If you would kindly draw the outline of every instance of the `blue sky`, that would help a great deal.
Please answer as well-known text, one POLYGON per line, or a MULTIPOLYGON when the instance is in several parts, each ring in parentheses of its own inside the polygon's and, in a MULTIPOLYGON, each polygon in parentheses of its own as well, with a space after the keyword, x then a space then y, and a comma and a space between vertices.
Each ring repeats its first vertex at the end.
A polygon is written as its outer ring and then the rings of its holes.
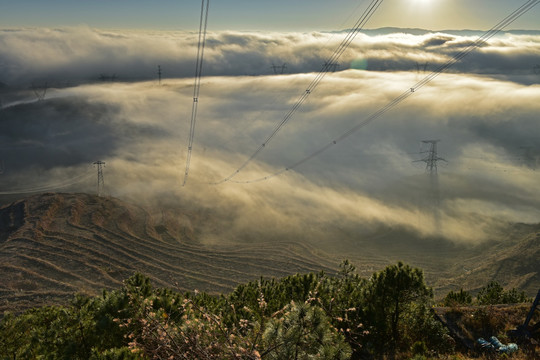
MULTIPOLYGON (((2 27, 33 26, 56 27, 86 25, 96 28, 171 29, 197 29, 201 1, 173 0, 117 0, 113 1, 95 0, 91 1, 57 0, 0 0, 0 23, 2 27)), ((212 0, 210 4, 209 30, 309 31, 314 30, 331 30, 345 28, 354 22, 354 15, 360 15, 370 0, 275 0, 269 1, 247 0, 212 0)), ((452 29, 488 29, 526 1, 489 0, 386 0, 368 23, 367 28, 372 28, 388 26, 425 28, 433 30, 452 29)), ((534 9, 518 20, 512 27, 522 29, 539 29, 540 7, 534 9)))

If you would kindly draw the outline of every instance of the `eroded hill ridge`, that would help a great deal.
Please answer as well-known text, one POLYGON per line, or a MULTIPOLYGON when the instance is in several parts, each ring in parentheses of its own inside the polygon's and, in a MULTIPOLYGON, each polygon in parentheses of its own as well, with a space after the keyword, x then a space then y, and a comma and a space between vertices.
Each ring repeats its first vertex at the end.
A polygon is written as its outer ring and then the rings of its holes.
POLYGON ((459 247, 448 244, 433 250, 412 241, 407 245, 407 234, 396 231, 387 236, 398 240, 398 246, 390 246, 390 238, 381 243, 378 237, 361 239, 344 253, 328 255, 304 239, 292 240, 270 238, 217 245, 200 242, 201 229, 212 229, 219 240, 219 230, 211 216, 185 210, 163 211, 157 215, 151 215, 148 210, 115 198, 83 194, 47 193, 28 197, 0 208, 0 310, 19 310, 40 305, 64 303, 76 292, 96 294, 103 289, 118 288, 124 279, 136 272, 148 275, 156 286, 191 291, 196 289, 213 293, 228 292, 241 283, 264 277, 282 277, 290 274, 325 271, 333 273, 341 260, 348 258, 354 262, 362 276, 369 276, 373 271, 399 260, 423 269, 428 283, 441 298, 449 291, 461 288, 474 292, 493 279, 508 288, 514 287, 525 291, 531 296, 537 291, 540 283, 540 226, 519 224, 511 225, 504 240, 473 247, 459 247))
POLYGON ((275 242, 270 244, 246 244, 241 246, 211 247, 197 242, 188 215, 180 213, 154 218, 143 208, 129 204, 117 199, 83 194, 65 194, 49 193, 34 196, 13 203, 0 209, 0 271, 2 275, 0 286, 0 311, 64 302, 76 292, 95 294, 106 288, 117 288, 121 282, 135 272, 140 272, 151 277, 156 286, 164 286, 182 290, 202 290, 214 293, 230 291, 239 283, 256 279, 261 276, 283 276, 294 273, 334 269, 334 261, 318 254, 307 245, 275 242))

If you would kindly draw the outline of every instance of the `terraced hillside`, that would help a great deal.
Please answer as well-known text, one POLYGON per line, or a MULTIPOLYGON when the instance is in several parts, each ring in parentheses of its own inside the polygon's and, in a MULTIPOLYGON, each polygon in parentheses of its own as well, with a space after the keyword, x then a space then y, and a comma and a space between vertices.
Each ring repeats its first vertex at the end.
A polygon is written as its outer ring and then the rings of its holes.
POLYGON ((227 292, 240 283, 261 277, 282 276, 299 272, 322 271, 333 272, 341 260, 347 258, 353 262, 361 275, 368 277, 374 272, 400 260, 424 270, 428 284, 434 288, 437 297, 443 297, 448 291, 463 288, 474 292, 494 279, 507 288, 515 287, 533 296, 540 286, 540 225, 513 224, 500 240, 473 246, 458 246, 442 239, 420 239, 415 235, 399 229, 391 229, 369 235, 338 233, 324 244, 311 244, 305 239, 275 239, 268 237, 247 242, 245 236, 235 244, 229 242, 221 244, 217 222, 208 213, 168 210, 153 216, 146 210, 114 198, 80 194, 55 194, 49 193, 30 197, 0 208, 0 312, 66 301, 76 292, 95 294, 106 288, 117 288, 121 282, 135 272, 140 272, 152 278, 154 284, 182 290, 202 290, 212 293, 227 292), (216 240, 214 245, 199 242, 202 232, 209 231, 216 240))
POLYGON ((513 225, 513 231, 509 230, 508 241, 492 244, 478 253, 471 256, 464 257, 460 262, 450 269, 455 273, 451 279, 442 279, 439 283, 442 288, 453 288, 462 287, 473 291, 479 289, 489 281, 496 280, 507 288, 515 288, 526 291, 529 296, 534 296, 540 288, 540 225, 519 225, 513 225))
POLYGON ((0 209, 0 270, 2 277, 0 284, 0 312, 7 310, 20 310, 29 307, 66 301, 75 292, 95 294, 106 288, 116 288, 126 278, 135 272, 141 272, 151 277, 155 286, 166 286, 182 290, 202 290, 214 293, 229 291, 239 283, 256 279, 261 276, 283 276, 294 273, 335 269, 337 262, 319 254, 307 245, 275 242, 263 244, 221 247, 211 247, 198 243, 194 238, 195 231, 190 224, 190 215, 161 216, 159 223, 143 209, 116 199, 83 194, 55 194, 49 193, 35 196, 11 204, 0 209))
MULTIPOLYGON (((356 241, 344 244, 349 250, 347 255, 341 256, 348 258, 356 265, 363 276, 367 276, 389 264, 402 261, 416 267, 423 269, 427 283, 434 289, 436 298, 443 298, 449 291, 463 288, 474 293, 493 280, 499 282, 503 287, 523 290, 530 296, 535 296, 540 286, 540 224, 509 224, 496 239, 476 244, 456 244, 445 239, 423 238, 404 229, 392 229, 368 234, 356 241)), ((343 248, 340 254, 347 254, 343 248)))

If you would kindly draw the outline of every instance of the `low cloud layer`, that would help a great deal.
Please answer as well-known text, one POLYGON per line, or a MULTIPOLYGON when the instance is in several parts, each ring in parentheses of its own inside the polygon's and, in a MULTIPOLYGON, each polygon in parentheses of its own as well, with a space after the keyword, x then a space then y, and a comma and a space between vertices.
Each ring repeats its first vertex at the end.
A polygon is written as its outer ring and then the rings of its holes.
MULTIPOLYGON (((132 81, 156 79, 159 65, 167 78, 188 77, 194 75, 194 66, 199 34, 183 32, 129 32, 96 30, 85 27, 56 29, 0 29, 0 82, 14 86, 27 86, 47 82, 59 86, 111 78, 123 81, 132 81)), ((320 71, 323 65, 344 38, 347 33, 266 33, 217 32, 208 34, 203 71, 208 76, 268 75, 275 73, 271 65, 277 65, 276 72, 289 74, 320 71)), ((422 74, 433 70, 473 43, 481 33, 435 33, 404 30, 396 33, 369 31, 359 34, 339 60, 339 69, 344 70, 352 68, 377 71, 410 71, 422 74)), ((532 33, 504 33, 494 38, 468 56, 466 60, 455 65, 451 71, 461 73, 490 74, 521 76, 534 74, 534 68, 540 61, 540 35, 532 33)))
MULTIPOLYGON (((206 234, 208 242, 223 237, 251 240, 261 237, 301 237, 318 242, 339 243, 341 237, 363 239, 383 230, 402 229, 423 238, 442 237, 456 243, 476 243, 495 238, 500 226, 512 222, 537 223, 540 218, 539 175, 540 155, 538 117, 540 110, 540 77, 525 66, 538 55, 540 39, 530 35, 504 36, 491 41, 450 74, 442 74, 398 106, 308 162, 269 180, 248 184, 229 182, 212 186, 235 171, 265 139, 315 77, 310 73, 326 56, 320 45, 339 41, 328 34, 292 34, 276 35, 221 33, 210 36, 206 64, 207 71, 216 75, 203 78, 192 163, 187 185, 182 188, 192 99, 191 58, 194 36, 176 40, 172 33, 115 35, 83 28, 75 32, 49 30, 63 40, 50 45, 58 50, 68 37, 86 36, 92 39, 83 44, 69 43, 62 66, 54 50, 37 60, 26 60, 35 70, 23 71, 12 66, 6 82, 31 80, 34 71, 44 78, 63 67, 65 71, 91 73, 107 62, 126 71, 154 70, 158 60, 168 59, 170 64, 184 58, 186 67, 159 85, 157 81, 83 84, 48 90, 44 100, 39 102, 32 90, 4 91, 0 122, 1 155, 5 193, 65 184, 68 191, 95 191, 95 170, 91 163, 98 160, 106 161, 105 178, 107 193, 157 208, 179 207, 215 214, 206 234), (426 139, 438 141, 439 169, 436 181, 425 173, 426 139), (268 61, 287 61, 289 70, 297 69, 298 74, 241 76, 257 69, 268 74, 268 61), (85 64, 72 59, 87 59, 85 64)), ((467 43, 467 38, 449 34, 392 35, 360 36, 346 58, 368 57, 367 69, 351 69, 328 74, 308 100, 265 149, 232 180, 243 182, 270 175, 299 161, 351 129, 426 76, 415 64, 443 62, 467 43)), ((2 64, 12 63, 23 46, 14 40, 2 55, 2 64)), ((9 37, 34 34, 31 30, 3 31, 0 42, 7 44, 9 37)))

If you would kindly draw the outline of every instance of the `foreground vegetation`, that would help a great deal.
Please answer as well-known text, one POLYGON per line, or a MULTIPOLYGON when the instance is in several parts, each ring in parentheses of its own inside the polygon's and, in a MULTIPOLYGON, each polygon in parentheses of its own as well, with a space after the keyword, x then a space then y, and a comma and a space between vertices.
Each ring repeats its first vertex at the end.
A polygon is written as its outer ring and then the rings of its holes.
MULTIPOLYGON (((106 291, 99 297, 75 296, 70 305, 36 308, 19 315, 6 314, 0 324, 0 359, 277 359, 334 359, 387 358, 420 359, 439 357, 459 359, 454 353, 455 343, 444 326, 432 315, 433 292, 425 283, 422 270, 399 263, 388 267, 366 279, 360 277, 349 262, 344 261, 337 276, 329 276, 324 273, 299 274, 279 279, 263 279, 238 286, 230 295, 212 296, 205 293, 180 293, 167 289, 153 288, 148 278, 138 273, 125 281, 122 289, 106 291)), ((490 283, 480 293, 477 301, 493 301, 500 293, 525 299, 524 294, 515 291, 507 292, 495 283, 490 283)), ((472 302, 472 297, 464 291, 449 294, 443 301, 455 304, 472 302)))

